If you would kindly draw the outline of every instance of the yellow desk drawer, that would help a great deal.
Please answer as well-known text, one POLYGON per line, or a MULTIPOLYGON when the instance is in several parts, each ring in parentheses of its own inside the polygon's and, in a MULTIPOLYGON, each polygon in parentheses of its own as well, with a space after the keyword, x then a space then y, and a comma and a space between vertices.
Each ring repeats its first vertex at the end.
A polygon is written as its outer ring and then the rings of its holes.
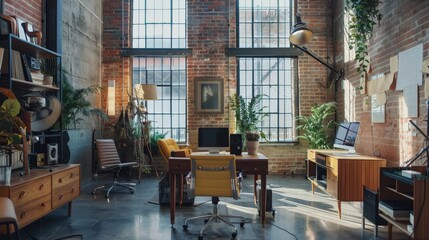
POLYGON ((32 202, 36 199, 43 197, 47 195, 50 196, 51 188, 51 180, 50 176, 46 176, 35 180, 26 182, 22 184, 17 185, 11 188, 10 193, 10 198, 14 204, 15 208, 19 208, 22 206, 26 205, 31 202, 32 202))
POLYGON ((48 194, 47 195, 36 198, 32 198, 32 201, 31 201, 20 207, 16 207, 16 214, 20 228, 38 219, 46 214, 50 211, 51 211, 51 196, 52 195, 48 194))

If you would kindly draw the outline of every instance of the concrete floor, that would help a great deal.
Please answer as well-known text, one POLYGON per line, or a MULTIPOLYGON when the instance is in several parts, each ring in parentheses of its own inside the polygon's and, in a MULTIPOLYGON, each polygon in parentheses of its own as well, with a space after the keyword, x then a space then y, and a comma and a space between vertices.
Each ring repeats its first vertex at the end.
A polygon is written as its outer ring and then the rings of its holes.
MULTIPOLYGON (((82 234, 87 240, 108 239, 181 239, 197 239, 202 222, 189 225, 188 231, 184 231, 182 227, 185 219, 192 216, 206 214, 213 209, 209 198, 196 198, 194 206, 183 206, 177 208, 176 217, 176 223, 172 228, 169 218, 169 207, 151 203, 157 201, 158 179, 151 177, 146 177, 137 185, 135 193, 131 194, 126 190, 111 193, 109 203, 101 192, 94 197, 91 193, 94 186, 98 186, 110 179, 110 176, 101 176, 96 180, 92 180, 82 184, 80 197, 73 202, 72 217, 67 217, 67 208, 63 207, 53 212, 41 219, 20 230, 21 239, 52 240, 61 237, 74 234, 82 234)), ((342 219, 338 218, 336 201, 325 193, 319 190, 312 196, 310 183, 301 176, 268 175, 268 182, 272 188, 274 216, 271 211, 267 213, 267 219, 265 227, 261 226, 258 212, 253 203, 252 182, 253 176, 247 176, 244 181, 245 187, 240 200, 221 198, 224 202, 219 203, 219 212, 244 216, 252 221, 242 228, 238 227, 238 234, 237 239, 268 239, 272 240, 303 239, 373 239, 373 225, 367 221, 366 230, 361 229, 361 202, 342 203, 343 213, 342 219)), ((214 228, 210 228, 205 232, 204 239, 231 239, 231 228, 222 223, 216 223, 214 228)), ((387 239, 387 227, 379 226, 379 239, 387 239)), ((394 239, 406 239, 409 237, 394 229, 394 239)))

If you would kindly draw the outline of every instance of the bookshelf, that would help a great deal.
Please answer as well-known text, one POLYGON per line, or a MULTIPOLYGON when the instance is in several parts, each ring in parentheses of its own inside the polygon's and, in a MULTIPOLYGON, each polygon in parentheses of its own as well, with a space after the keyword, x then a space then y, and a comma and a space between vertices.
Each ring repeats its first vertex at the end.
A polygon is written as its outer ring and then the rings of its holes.
POLYGON ((429 229, 426 227, 429 222, 429 179, 426 175, 422 175, 426 172, 426 167, 422 166, 411 167, 412 170, 422 173, 423 174, 410 178, 402 176, 401 171, 404 170, 409 170, 410 168, 393 167, 385 168, 381 168, 380 173, 380 201, 388 202, 391 201, 401 201, 407 204, 411 204, 412 208, 413 218, 403 218, 395 219, 384 212, 380 211, 378 214, 388 222, 388 227, 389 239, 392 239, 392 227, 394 226, 415 239, 429 239, 429 229), (409 228, 409 224, 413 225, 412 229, 409 228))
MULTIPOLYGON (((32 143, 30 151, 31 154, 45 154, 48 156, 47 149, 47 145, 51 143, 58 143, 58 156, 62 157, 62 122, 58 120, 60 124, 53 125, 43 125, 43 128, 36 128, 36 123, 43 122, 50 114, 52 104, 47 99, 46 105, 36 109, 31 108, 30 103, 29 96, 33 96, 56 100, 55 103, 61 102, 61 55, 53 51, 20 38, 12 34, 0 35, 0 64, 1 68, 0 83, 0 87, 10 90, 17 98, 21 102, 22 112, 20 116, 27 127, 27 135, 32 137, 37 136, 40 142, 32 143), (39 62, 48 59, 54 59, 57 65, 55 79, 53 85, 43 85, 43 75, 39 71, 35 73, 39 62), (44 113, 39 115, 36 113, 44 113), (35 111, 40 109, 40 112, 35 111)), ((21 164, 15 162, 16 168, 20 168, 21 164)), ((56 121, 49 119, 49 124, 53 123, 56 121)), ((12 159, 9 157, 11 164, 12 159)))

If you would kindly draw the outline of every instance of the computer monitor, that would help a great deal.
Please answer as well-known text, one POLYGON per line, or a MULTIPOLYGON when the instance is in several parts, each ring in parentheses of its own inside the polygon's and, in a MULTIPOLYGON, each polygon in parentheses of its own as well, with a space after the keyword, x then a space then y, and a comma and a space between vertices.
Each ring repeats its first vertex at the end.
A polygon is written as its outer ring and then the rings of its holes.
POLYGON ((203 127, 198 129, 198 150, 203 151, 208 151, 211 153, 219 153, 220 151, 224 151, 229 149, 229 128, 225 127, 203 127))
POLYGON ((335 148, 347 150, 351 153, 355 153, 355 151, 354 147, 360 123, 358 122, 343 122, 345 123, 340 123, 337 129, 333 147, 335 148))

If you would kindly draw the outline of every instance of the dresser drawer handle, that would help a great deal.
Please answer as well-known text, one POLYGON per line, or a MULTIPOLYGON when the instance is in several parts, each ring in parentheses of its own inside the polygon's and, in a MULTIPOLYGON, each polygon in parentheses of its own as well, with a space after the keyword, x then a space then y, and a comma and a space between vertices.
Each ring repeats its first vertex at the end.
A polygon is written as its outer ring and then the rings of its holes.
POLYGON ((59 195, 59 200, 61 200, 62 199, 64 195, 62 194, 59 195))
POLYGON ((24 194, 25 196, 25 191, 21 191, 18 198, 20 199, 23 198, 24 194))
POLYGON ((20 218, 23 219, 25 217, 26 213, 27 212, 23 212, 20 214, 20 218))
POLYGON ((74 174, 72 173, 70 173, 70 178, 73 178, 74 174))
POLYGON ((72 188, 71 191, 71 193, 74 193, 75 189, 76 188, 72 188))
POLYGON ((63 182, 62 178, 59 178, 58 182, 61 183, 63 182))
POLYGON ((45 203, 41 203, 41 205, 44 209, 45 205, 46 207, 45 203))
POLYGON ((41 184, 39 188, 39 190, 43 190, 44 186, 44 184, 41 184))

